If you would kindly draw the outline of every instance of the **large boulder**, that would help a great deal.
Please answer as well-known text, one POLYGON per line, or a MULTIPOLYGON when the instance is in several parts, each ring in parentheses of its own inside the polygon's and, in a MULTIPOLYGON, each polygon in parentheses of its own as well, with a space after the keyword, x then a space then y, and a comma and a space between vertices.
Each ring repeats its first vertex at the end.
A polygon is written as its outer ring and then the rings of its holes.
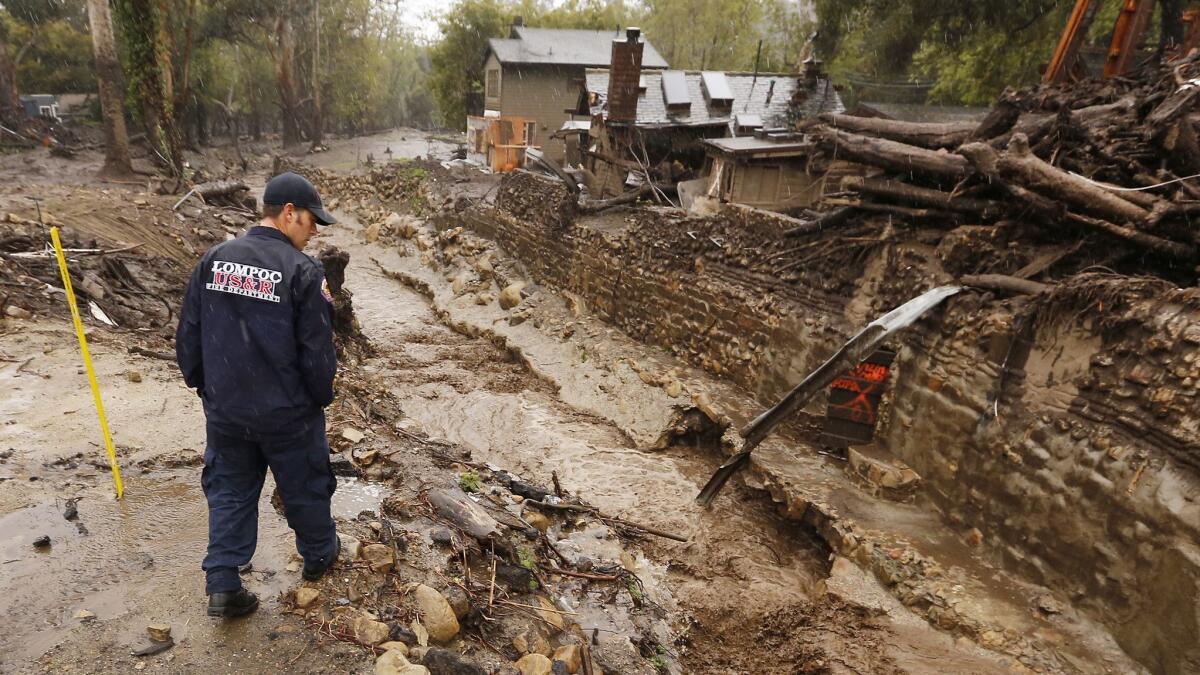
POLYGON ((427 630, 431 639, 443 644, 451 640, 458 634, 460 627, 454 611, 447 599, 438 591, 421 583, 415 590, 414 594, 421 616, 423 624, 427 630))

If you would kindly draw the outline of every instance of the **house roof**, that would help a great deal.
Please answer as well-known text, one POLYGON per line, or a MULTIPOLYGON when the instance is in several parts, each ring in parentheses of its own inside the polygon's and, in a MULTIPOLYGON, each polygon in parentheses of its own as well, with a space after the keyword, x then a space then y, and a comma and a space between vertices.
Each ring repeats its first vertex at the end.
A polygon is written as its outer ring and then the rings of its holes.
MULTIPOLYGON (((489 40, 489 49, 502 64, 525 64, 570 65, 589 67, 608 67, 611 63, 613 39, 625 39, 624 33, 608 30, 551 29, 515 26, 511 29, 513 37, 507 39, 493 38, 489 40)), ((643 39, 644 45, 642 67, 646 69, 665 69, 669 65, 649 41, 643 39)))
POLYGON ((802 138, 797 138, 778 140, 758 138, 753 136, 743 136, 726 138, 706 139, 702 142, 706 150, 710 150, 714 154, 720 154, 745 158, 785 157, 806 155, 812 151, 812 144, 802 138))
MULTIPOLYGON (((716 104, 708 99, 701 71, 643 71, 641 78, 644 92, 639 96, 636 125, 642 127, 707 126, 731 125, 735 116, 757 116, 765 127, 788 127, 789 115, 811 116, 824 112, 840 112, 844 110, 841 100, 829 80, 821 79, 811 89, 804 86, 798 75, 753 73, 724 73, 724 79, 733 98, 733 106, 716 104), (687 107, 668 106, 662 82, 665 73, 668 80, 682 78, 686 89, 687 107)), ((586 71, 584 101, 588 93, 596 94, 598 103, 591 106, 589 111, 592 115, 605 113, 609 81, 609 70, 591 69, 586 71)))

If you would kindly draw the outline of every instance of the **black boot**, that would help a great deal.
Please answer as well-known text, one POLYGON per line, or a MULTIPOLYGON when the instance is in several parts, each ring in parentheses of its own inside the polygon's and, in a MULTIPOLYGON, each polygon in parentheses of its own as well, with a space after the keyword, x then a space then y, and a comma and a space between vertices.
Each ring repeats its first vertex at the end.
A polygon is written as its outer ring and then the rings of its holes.
POLYGON ((258 608, 259 602, 257 595, 242 588, 236 591, 215 593, 210 596, 207 612, 209 616, 229 618, 242 616, 253 612, 258 608))
POLYGON ((336 561, 341 550, 340 537, 335 537, 335 550, 328 561, 321 560, 313 561, 305 561, 302 572, 302 579, 309 581, 316 581, 322 578, 330 568, 331 569, 336 561))

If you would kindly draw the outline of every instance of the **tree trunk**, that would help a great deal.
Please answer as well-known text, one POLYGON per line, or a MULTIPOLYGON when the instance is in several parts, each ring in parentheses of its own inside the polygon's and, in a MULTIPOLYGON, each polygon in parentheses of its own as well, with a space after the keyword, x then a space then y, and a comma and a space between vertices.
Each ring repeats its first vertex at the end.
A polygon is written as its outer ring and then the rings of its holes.
POLYGON ((819 119, 833 127, 930 149, 955 148, 966 140, 976 129, 978 125, 972 122, 920 123, 837 114, 821 114, 819 119))
POLYGON ((8 52, 6 36, 3 27, 0 25, 0 123, 10 127, 20 126, 25 117, 20 100, 17 82, 15 65, 8 52))
POLYGON ((321 24, 320 7, 320 0, 315 0, 314 9, 314 16, 316 25, 311 80, 313 111, 311 126, 311 144, 313 148, 319 147, 323 140, 323 112, 321 95, 320 68, 321 24))
MULTIPOLYGON (((966 159, 959 155, 931 150, 894 141, 847 133, 828 127, 816 127, 811 131, 823 149, 838 158, 878 167, 890 171, 906 173, 918 173, 960 181, 970 173, 970 166, 966 159)), ((975 130, 973 124, 968 132, 975 130)))
POLYGON ((276 81, 280 102, 283 131, 282 142, 285 147, 300 142, 299 131, 296 119, 298 104, 294 68, 295 45, 292 19, 288 14, 290 7, 285 2, 281 8, 281 13, 276 22, 276 81))
POLYGON ((143 122, 152 147, 176 179, 182 178, 182 156, 178 126, 174 112, 173 89, 169 35, 165 28, 166 17, 158 3, 153 0, 117 0, 118 15, 127 46, 131 79, 136 83, 136 93, 141 103, 143 122))
POLYGON ((857 177, 846 177, 842 184, 844 188, 854 190, 860 193, 885 197, 898 201, 920 206, 931 207, 967 214, 990 220, 1000 216, 1004 210, 1004 205, 995 201, 961 196, 948 192, 915 186, 899 181, 857 177))
POLYGON ((1083 178, 1065 172, 1045 162, 1030 151, 1027 138, 1019 134, 1013 137, 1007 152, 999 156, 997 167, 1002 177, 1010 182, 1020 184, 1055 200, 1060 200, 1079 209, 1120 223, 1125 222, 1140 224, 1148 222, 1150 213, 1141 207, 1083 178))
POLYGON ((122 93, 124 88, 121 68, 118 60, 110 8, 107 0, 88 0, 88 11, 104 127, 106 152, 105 162, 101 171, 102 175, 126 175, 132 173, 128 134, 125 122, 122 93))

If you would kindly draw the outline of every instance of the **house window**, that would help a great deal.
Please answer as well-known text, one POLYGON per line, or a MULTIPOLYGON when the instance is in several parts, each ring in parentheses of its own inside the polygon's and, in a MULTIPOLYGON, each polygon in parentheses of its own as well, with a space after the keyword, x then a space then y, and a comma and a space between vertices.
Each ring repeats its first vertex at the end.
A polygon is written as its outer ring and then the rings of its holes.
POLYGON ((489 98, 495 98, 500 96, 500 73, 499 69, 488 69, 486 76, 486 96, 489 98))
POLYGON ((534 145, 534 140, 536 128, 536 122, 532 121, 527 121, 525 124, 525 145, 530 146, 534 145))

